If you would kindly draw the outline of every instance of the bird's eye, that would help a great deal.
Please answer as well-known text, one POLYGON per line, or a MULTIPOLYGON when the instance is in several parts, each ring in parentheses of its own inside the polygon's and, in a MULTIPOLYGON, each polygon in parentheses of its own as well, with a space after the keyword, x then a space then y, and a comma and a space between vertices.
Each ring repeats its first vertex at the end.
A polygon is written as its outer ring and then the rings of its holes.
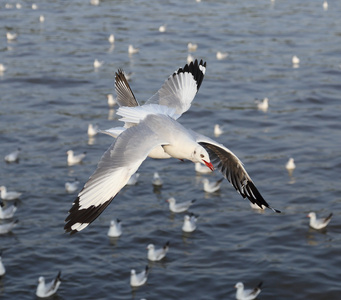
POLYGON ((199 157, 204 158, 204 155, 202 154, 199 155, 201 156, 199 157))

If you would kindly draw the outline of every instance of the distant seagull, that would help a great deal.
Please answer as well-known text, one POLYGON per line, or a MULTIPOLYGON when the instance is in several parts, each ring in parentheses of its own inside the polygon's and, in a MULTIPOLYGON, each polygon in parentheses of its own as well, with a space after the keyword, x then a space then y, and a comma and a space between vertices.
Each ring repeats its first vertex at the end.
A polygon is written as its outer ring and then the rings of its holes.
POLYGON ((5 234, 9 232, 17 225, 18 221, 19 220, 16 220, 8 223, 0 224, 0 234, 5 234))
POLYGON ((152 184, 155 186, 161 186, 163 185, 163 181, 159 175, 158 172, 155 172, 153 176, 152 184))
POLYGON ((38 280, 38 284, 36 292, 36 296, 40 298, 46 298, 51 296, 56 293, 61 283, 61 279, 60 277, 61 273, 60 270, 55 279, 54 279, 49 283, 46 284, 45 282, 45 278, 42 276, 40 276, 38 280))
POLYGON ((323 4, 323 8, 325 11, 328 10, 328 2, 325 0, 324 0, 323 4))
POLYGON ((21 148, 18 148, 18 149, 12 152, 5 156, 4 160, 9 163, 16 162, 19 160, 19 156, 21 151, 21 148))
POLYGON ((73 182, 66 182, 65 185, 65 190, 69 193, 73 193, 78 190, 79 183, 80 182, 76 180, 73 182))
POLYGON ((12 41, 18 38, 16 37, 19 36, 15 33, 7 32, 6 35, 8 41, 12 41))
POLYGON ((214 182, 210 182, 207 178, 205 178, 202 180, 203 184, 203 188, 205 192, 209 193, 213 193, 219 190, 221 185, 221 183, 223 180, 223 178, 219 179, 219 180, 214 182))
POLYGON ((133 45, 129 45, 128 49, 128 53, 131 54, 135 54, 139 52, 139 49, 138 48, 134 48, 133 45))
POLYGON ((223 130, 220 126, 219 124, 215 124, 214 129, 214 135, 217 137, 221 135, 221 133, 222 135, 224 131, 223 130))
POLYGON ((108 39, 109 43, 114 44, 115 40, 114 34, 110 34, 109 38, 108 39))
POLYGON ((80 153, 82 154, 74 155, 74 154, 73 150, 69 150, 66 152, 68 156, 67 158, 67 162, 69 166, 81 163, 84 158, 85 158, 86 154, 86 152, 80 153))
POLYGON ((225 52, 225 53, 219 51, 216 53, 216 57, 218 60, 222 60, 227 58, 228 57, 228 53, 225 52))
POLYGON ((210 173, 212 173, 212 170, 205 165, 204 165, 199 162, 198 162, 196 163, 195 164, 195 171, 199 173, 205 174, 210 173))
POLYGON ((139 173, 134 173, 129 179, 126 185, 136 185, 137 182, 140 175, 139 173))
POLYGON ((17 9, 21 9, 22 7, 23 6, 19 3, 16 3, 16 7, 17 9))
POLYGON ((166 32, 166 25, 161 25, 159 28, 159 32, 163 32, 161 33, 166 32))
POLYGON ((33 10, 37 10, 38 9, 38 5, 34 3, 33 2, 32 6, 31 6, 33 10))
POLYGON ((167 200, 166 200, 169 204, 169 208, 172 212, 176 213, 180 213, 188 210, 188 208, 197 200, 195 199, 189 201, 187 201, 180 203, 176 203, 176 199, 173 197, 172 197, 167 200))
POLYGON ((96 125, 94 125, 90 123, 89 125, 88 123, 88 128, 87 133, 89 137, 93 137, 93 136, 97 135, 98 131, 98 126, 96 125))
POLYGON ((95 69, 96 69, 100 68, 103 64, 105 62, 101 61, 100 61, 97 59, 96 58, 93 64, 95 69))
POLYGON ((267 97, 262 100, 264 101, 256 101, 258 110, 263 110, 261 111, 265 112, 268 110, 269 104, 268 105, 269 101, 269 100, 267 97))
POLYGON ((6 71, 6 67, 2 64, 0 64, 0 73, 5 72, 6 71))
POLYGON ((261 291, 262 282, 259 283, 257 287, 256 287, 252 290, 250 289, 244 290, 244 285, 242 282, 238 282, 235 286, 236 290, 237 288, 236 295, 236 299, 239 300, 252 300, 256 298, 259 294, 261 291))
POLYGON ((13 5, 9 3, 6 3, 5 6, 6 9, 12 9, 13 7, 13 5))
POLYGON ((42 24, 45 20, 45 17, 42 15, 40 15, 39 20, 42 24))
POLYGON ((4 205, 5 204, 1 202, 0 205, 0 219, 8 219, 12 218, 17 209, 17 205, 16 204, 8 206, 5 209, 4 205))
POLYGON ((147 247, 148 251, 148 260, 153 261, 159 261, 165 257, 169 249, 169 241, 167 241, 167 242, 162 248, 156 249, 155 250, 155 246, 153 244, 149 244, 147 247))
POLYGON ((0 277, 4 275, 6 272, 6 270, 2 262, 2 251, 0 251, 0 277))
POLYGON ((286 164, 286 166, 285 166, 288 171, 293 170, 297 167, 296 166, 294 162, 294 158, 289 158, 288 162, 286 164))
POLYGON ((6 200, 15 200, 19 198, 19 197, 23 194, 15 191, 12 191, 8 192, 5 186, 1 186, 0 189, 1 193, 0 196, 1 194, 1 199, 6 200))
POLYGON ((298 67, 298 66, 300 62, 300 60, 295 54, 292 58, 292 63, 294 67, 298 67))
POLYGON ((114 107, 116 104, 117 103, 113 95, 114 94, 107 94, 108 104, 109 107, 114 107))
POLYGON ((194 57, 190 54, 188 54, 187 59, 187 64, 189 64, 194 61, 194 57))
POLYGON ((90 4, 96 6, 98 6, 100 4, 100 0, 90 0, 90 4))
POLYGON ((259 206, 255 203, 249 202, 252 209, 259 210, 264 210, 266 207, 263 205, 260 206, 262 207, 259 206))
POLYGON ((197 50, 198 45, 193 43, 188 43, 187 48, 188 46, 188 51, 192 52, 197 50))
POLYGON ((122 235, 122 233, 121 220, 117 219, 116 220, 112 220, 110 223, 110 226, 107 235, 110 237, 118 237, 122 235))
POLYGON ((325 228, 329 223, 331 219, 333 214, 331 213, 327 216, 329 217, 317 219, 316 217, 316 213, 315 212, 311 212, 306 216, 310 218, 310 227, 311 227, 318 230, 321 229, 325 228))
POLYGON ((136 274, 136 272, 133 268, 131 271, 130 281, 130 285, 133 287, 137 287, 141 286, 146 283, 148 275, 148 266, 146 266, 144 270, 140 273, 136 274))
POLYGON ((198 216, 193 215, 195 214, 191 214, 189 215, 185 215, 184 220, 183 226, 182 227, 182 231, 187 232, 192 232, 196 230, 196 224, 198 216))

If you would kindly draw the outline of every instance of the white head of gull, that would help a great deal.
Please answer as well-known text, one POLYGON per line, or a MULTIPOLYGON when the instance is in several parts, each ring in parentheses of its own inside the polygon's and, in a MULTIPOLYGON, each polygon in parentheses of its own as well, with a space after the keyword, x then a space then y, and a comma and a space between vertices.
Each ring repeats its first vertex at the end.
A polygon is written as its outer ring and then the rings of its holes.
POLYGON ((108 130, 103 132, 116 138, 114 142, 101 158, 95 171, 90 177, 74 202, 67 217, 65 228, 66 232, 75 233, 84 229, 97 218, 116 196, 147 157, 160 158, 176 158, 180 160, 189 160, 195 163, 200 162, 212 170, 216 167, 243 197, 250 199, 250 201, 270 208, 274 211, 279 212, 269 206, 261 195, 246 171, 241 161, 227 148, 211 139, 181 125, 177 120, 181 115, 189 109, 193 100, 201 85, 206 69, 206 63, 195 61, 174 72, 165 82, 157 93, 153 96, 143 105, 139 105, 121 69, 116 73, 115 82, 117 101, 120 106, 117 113, 125 124, 117 130, 108 130))

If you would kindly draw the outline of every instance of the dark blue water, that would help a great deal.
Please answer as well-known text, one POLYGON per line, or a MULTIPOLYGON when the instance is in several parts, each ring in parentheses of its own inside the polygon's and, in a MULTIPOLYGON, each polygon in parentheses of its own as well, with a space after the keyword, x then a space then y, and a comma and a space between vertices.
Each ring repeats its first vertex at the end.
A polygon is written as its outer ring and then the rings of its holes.
MULTIPOLYGON (((6 9, 4 4, 16 1, 0 1, 0 62, 8 68, 0 77, 0 156, 4 156, 18 147, 23 148, 19 164, 0 163, 0 185, 23 192, 16 215, 20 223, 11 233, 0 236, 0 247, 7 273, 0 281, 0 299, 34 299, 38 276, 44 275, 48 281, 61 269, 64 280, 54 299, 235 299, 234 283, 242 280, 248 288, 263 280, 264 288, 258 299, 338 299, 340 291, 341 209, 340 186, 340 145, 341 5, 336 1, 330 1, 328 11, 323 10, 321 1, 204 1, 142 1, 101 1, 100 6, 93 6, 87 1, 40 1, 37 10, 31 10, 31 2, 22 2, 22 9, 6 9), (215 139, 230 148, 242 161, 261 193, 272 206, 283 211, 281 215, 268 211, 257 214, 226 181, 218 194, 205 194, 192 163, 173 160, 146 160, 139 169, 140 177, 138 185, 124 188, 102 215, 84 231, 71 237, 63 232, 64 220, 76 195, 66 193, 64 183, 77 177, 82 186, 94 170, 100 157, 113 141, 109 136, 97 136, 90 144, 86 133, 88 123, 96 123, 103 129, 121 125, 107 107, 106 94, 113 92, 115 72, 119 67, 132 74, 131 86, 137 98, 142 102, 154 94, 172 72, 186 63, 188 42, 197 43, 199 48, 192 55, 207 61, 207 74, 190 110, 179 119, 182 124, 215 139), (191 210, 200 215, 197 230, 190 234, 182 234, 183 214, 171 214, 165 200, 172 196, 181 201, 197 198, 191 210), (307 214, 311 210, 322 216, 334 212, 333 218, 325 233, 309 229, 307 214), (159 246, 169 240, 170 250, 164 262, 148 263, 146 246, 151 243, 159 246), (142 270, 147 263, 151 267, 147 285, 133 291, 129 284, 130 269, 142 270), (112 218, 121 218, 124 233, 118 240, 110 240, 106 235, 112 218), (81 165, 67 167, 65 152, 70 149, 80 152, 87 151, 87 157, 81 165), (257 111, 254 99, 268 97, 270 106, 267 112, 257 111), (161 190, 154 190, 150 180, 157 170, 165 182, 161 190), (284 166, 289 157, 294 157, 297 167, 290 177, 284 166), (226 133, 217 138, 212 135, 215 123, 223 125, 226 133), (6 39, 6 31, 19 33, 17 40, 9 43, 6 39), (140 49, 140 53, 131 56, 127 53, 129 43, 140 49), (216 59, 216 51, 228 52, 230 56, 221 61, 216 59), (293 68, 291 61, 292 55, 297 55, 301 61, 298 68, 293 68), (96 58, 105 63, 98 71, 94 70, 93 63, 96 58), (115 44, 112 48, 107 39, 111 33, 115 34, 115 44), (167 32, 159 33, 158 27, 167 23, 167 32), (45 15, 45 23, 39 23, 39 15, 45 15)), ((216 172, 207 176, 213 180, 221 177, 216 172)))

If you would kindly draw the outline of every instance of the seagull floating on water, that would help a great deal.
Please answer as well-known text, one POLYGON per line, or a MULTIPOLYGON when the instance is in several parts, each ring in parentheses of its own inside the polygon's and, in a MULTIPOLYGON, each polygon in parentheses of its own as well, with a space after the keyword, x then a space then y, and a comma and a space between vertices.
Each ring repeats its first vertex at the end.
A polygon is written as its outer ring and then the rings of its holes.
POLYGON ((97 60, 99 59, 95 59, 94 64, 93 64, 95 69, 97 69, 101 67, 102 66, 104 62, 102 61, 97 60))
POLYGON ((166 25, 161 25, 159 28, 159 32, 163 32, 161 33, 166 32, 166 25))
POLYGON ((38 284, 36 292, 36 296, 40 298, 46 298, 51 296, 55 294, 57 291, 61 283, 61 277, 60 279, 61 274, 60 270, 55 279, 48 283, 45 283, 45 278, 42 276, 40 276, 38 280, 38 284))
POLYGON ((290 170, 294 170, 296 167, 295 163, 294 162, 294 158, 289 158, 288 162, 286 164, 286 169, 290 171, 290 170))
POLYGON ((21 148, 18 148, 18 149, 12 152, 5 156, 4 160, 9 163, 15 162, 19 161, 19 157, 21 150, 21 148))
POLYGON ((198 216, 193 215, 195 214, 191 214, 189 215, 185 215, 184 218, 184 222, 182 227, 182 231, 187 232, 191 232, 195 231, 197 226, 196 225, 197 220, 198 216))
POLYGON ((110 34, 109 38, 108 39, 109 43, 114 44, 115 40, 114 34, 110 34))
POLYGON ((88 126, 88 128, 87 133, 89 137, 93 137, 97 135, 98 131, 98 126, 96 125, 94 125, 90 123, 88 126))
POLYGON ((40 15, 39 20, 42 24, 45 20, 45 17, 42 15, 40 15))
POLYGON ((161 186, 163 185, 163 181, 159 175, 158 172, 155 172, 153 176, 152 184, 155 186, 161 186))
POLYGON ((82 154, 74 155, 74 150, 69 150, 66 152, 68 156, 67 158, 67 162, 69 166, 70 166, 81 163, 84 158, 85 158, 86 154, 86 152, 80 153, 82 154))
POLYGON ((256 298, 259 294, 261 291, 262 282, 259 283, 258 286, 253 289, 254 290, 248 289, 244 290, 244 285, 242 282, 238 282, 235 286, 236 290, 237 288, 236 295, 236 299, 239 300, 252 300, 256 298))
POLYGON ((0 234, 5 234, 9 232, 17 225, 18 221, 19 220, 16 220, 8 223, 0 224, 0 234))
POLYGON ((328 10, 328 2, 325 0, 324 0, 323 4, 323 8, 325 11, 328 10))
POLYGON ((194 57, 190 54, 188 54, 187 59, 187 64, 189 64, 194 61, 194 57))
POLYGON ((5 72, 6 71, 6 67, 2 64, 0 64, 0 73, 5 72))
POLYGON ((38 9, 38 5, 34 3, 33 3, 31 7, 33 10, 37 10, 38 9))
POLYGON ((110 223, 110 226, 107 235, 110 237, 118 237, 122 235, 122 233, 121 220, 117 219, 116 220, 112 220, 110 223))
POLYGON ((203 184, 203 188, 205 192, 209 193, 213 193, 219 190, 221 185, 221 183, 224 178, 219 179, 219 180, 214 182, 210 182, 207 178, 205 178, 202 180, 203 184))
POLYGON ((135 54, 139 52, 139 49, 138 48, 134 48, 133 45, 129 45, 128 49, 128 53, 131 54, 135 54))
POLYGON ((134 173, 129 179, 126 185, 136 185, 137 182, 140 175, 139 173, 134 173))
POLYGON ((315 212, 311 212, 306 216, 310 218, 310 222, 309 224, 313 229, 317 229, 317 230, 325 228, 329 223, 331 220, 333 214, 331 213, 325 218, 316 218, 316 214, 315 212))
POLYGON ((19 3, 16 3, 16 7, 17 9, 21 9, 22 7, 23 6, 19 3))
POLYGON ((76 180, 73 182, 66 182, 65 185, 65 190, 70 193, 73 193, 78 190, 79 183, 80 182, 76 180))
POLYGON ((269 100, 267 97, 263 99, 264 100, 260 102, 260 101, 257 102, 257 106, 258 110, 263 110, 261 111, 266 112, 268 109, 269 106, 268 102, 269 104, 269 100))
POLYGON ((15 33, 7 32, 6 35, 8 41, 12 41, 18 38, 16 37, 19 36, 15 33))
POLYGON ((1 199, 6 200, 14 200, 19 199, 22 194, 23 193, 21 193, 14 191, 7 191, 7 188, 5 186, 1 186, 0 188, 1 194, 0 193, 1 199))
POLYGON ((219 51, 216 53, 216 57, 218 60, 222 60, 227 58, 228 57, 228 53, 225 52, 225 53, 219 51))
POLYGON ((1 202, 0 205, 0 219, 8 219, 12 218, 17 209, 17 207, 16 203, 12 205, 8 206, 5 207, 4 203, 1 202))
POLYGON ((187 48, 188 46, 188 51, 189 51, 193 52, 197 50, 198 45, 190 42, 189 44, 188 42, 187 48))
POLYGON ((73 204, 66 219, 67 223, 64 228, 68 232, 74 233, 83 229, 96 219, 126 184, 131 176, 135 173, 144 160, 149 156, 153 158, 169 158, 186 159, 195 163, 200 162, 213 170, 215 165, 232 184, 243 198, 248 198, 251 202, 266 206, 276 212, 278 211, 270 207, 261 195, 243 166, 242 162, 226 147, 202 135, 184 127, 176 120, 189 109, 203 79, 206 68, 206 63, 196 61, 181 68, 168 78, 159 91, 142 106, 139 105, 122 71, 116 73, 116 82, 117 102, 121 106, 116 113, 124 118, 121 119, 127 126, 101 131, 116 138, 114 142, 102 157, 94 173, 89 179, 73 204))
POLYGON ((300 62, 300 60, 295 54, 292 58, 292 63, 294 66, 298 66, 300 62))
POLYGON ((113 95, 114 94, 107 94, 108 106, 110 107, 114 107, 116 104, 117 103, 113 95))
POLYGON ((167 242, 162 248, 156 249, 155 250, 155 246, 153 244, 149 244, 147 247, 148 251, 148 260, 153 261, 159 261, 165 257, 169 249, 169 241, 167 241, 167 242))
POLYGON ((195 163, 195 171, 199 173, 205 174, 210 173, 212 173, 212 170, 208 167, 207 166, 200 163, 200 162, 196 162, 198 163, 195 163))
POLYGON ((217 137, 224 133, 223 129, 221 128, 219 124, 215 124, 214 129, 214 135, 217 137))
POLYGON ((136 272, 133 268, 131 271, 130 281, 130 285, 133 287, 137 287, 141 286, 146 283, 148 276, 148 266, 146 266, 144 270, 140 273, 136 274, 136 272))
POLYGON ((100 4, 100 0, 90 0, 90 4, 94 6, 98 6, 100 4))
POLYGON ((0 251, 0 277, 4 275, 6 272, 6 270, 3 264, 2 259, 2 251, 0 251))
POLYGON ((187 201, 180 203, 176 203, 176 199, 173 197, 172 197, 167 200, 165 200, 169 203, 169 207, 170 211, 174 212, 175 213, 179 213, 187 211, 190 206, 197 200, 195 199, 188 201, 187 201))

